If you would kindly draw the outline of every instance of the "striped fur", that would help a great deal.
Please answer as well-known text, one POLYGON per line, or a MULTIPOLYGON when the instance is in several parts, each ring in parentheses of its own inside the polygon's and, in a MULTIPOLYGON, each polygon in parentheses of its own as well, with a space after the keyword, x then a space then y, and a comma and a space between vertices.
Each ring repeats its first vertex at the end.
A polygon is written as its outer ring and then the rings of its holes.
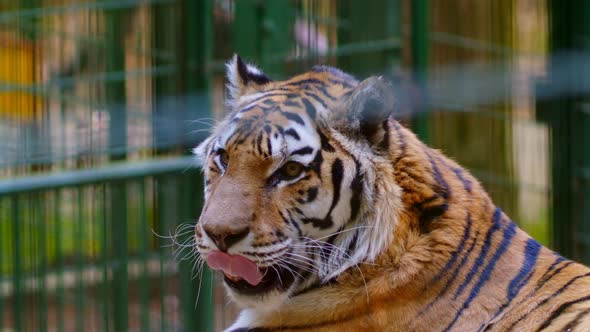
POLYGON ((261 294, 244 295, 228 287, 228 292, 244 311, 228 331, 590 331, 590 270, 545 248, 521 230, 494 204, 476 179, 453 161, 419 141, 414 134, 393 119, 391 94, 388 85, 377 77, 360 82, 336 69, 320 66, 286 81, 272 82, 259 70, 244 63, 236 56, 228 66, 230 88, 229 115, 195 151, 202 162, 206 177, 206 201, 196 232, 198 249, 203 256, 217 247, 207 235, 207 227, 227 227, 242 222, 249 230, 249 234, 230 247, 228 253, 245 256, 261 266, 287 266, 294 280, 286 287, 261 294), (275 175, 290 160, 304 165, 302 175, 288 181, 275 175), (229 162, 220 161, 220 151, 227 151, 229 162))

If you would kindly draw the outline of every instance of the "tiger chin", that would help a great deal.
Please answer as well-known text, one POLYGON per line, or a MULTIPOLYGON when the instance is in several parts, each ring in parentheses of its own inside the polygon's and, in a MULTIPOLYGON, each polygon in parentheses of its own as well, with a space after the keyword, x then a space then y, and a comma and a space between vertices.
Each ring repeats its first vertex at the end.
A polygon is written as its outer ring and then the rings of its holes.
POLYGON ((285 81, 272 81, 259 69, 243 61, 236 55, 228 64, 228 115, 194 151, 205 173, 205 202, 195 233, 197 250, 210 267, 224 274, 224 283, 229 295, 243 310, 230 331, 590 331, 590 269, 564 258, 541 245, 516 226, 491 200, 477 180, 455 162, 420 142, 414 134, 394 119, 395 103, 391 86, 378 76, 361 81, 335 68, 319 66, 285 81))

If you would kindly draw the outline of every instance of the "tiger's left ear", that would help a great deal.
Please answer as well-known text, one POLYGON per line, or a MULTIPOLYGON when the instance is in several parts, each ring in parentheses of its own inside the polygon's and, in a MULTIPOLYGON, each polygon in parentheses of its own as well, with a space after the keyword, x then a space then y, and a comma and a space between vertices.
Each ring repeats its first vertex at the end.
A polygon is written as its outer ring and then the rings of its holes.
POLYGON ((228 88, 230 96, 230 103, 235 102, 238 98, 247 93, 249 89, 254 90, 272 81, 261 71, 261 70, 250 64, 244 62, 239 55, 235 54, 233 58, 226 64, 227 70, 228 88))
POLYGON ((386 129, 385 122, 394 113, 394 94, 393 87, 381 77, 371 77, 358 84, 349 96, 344 102, 341 109, 347 115, 339 117, 340 127, 346 134, 367 140, 371 146, 380 146, 386 138, 386 129))

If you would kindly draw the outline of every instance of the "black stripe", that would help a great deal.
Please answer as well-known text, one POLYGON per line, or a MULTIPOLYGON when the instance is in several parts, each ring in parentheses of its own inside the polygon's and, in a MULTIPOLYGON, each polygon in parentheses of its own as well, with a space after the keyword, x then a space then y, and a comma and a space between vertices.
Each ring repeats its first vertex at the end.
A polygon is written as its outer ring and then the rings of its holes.
POLYGON ((315 86, 317 90, 318 90, 325 96, 329 99, 333 101, 336 101, 337 99, 329 93, 324 85, 319 85, 315 86))
POLYGON ((252 328, 244 327, 246 328, 239 328, 229 331, 230 332, 270 332, 274 329, 256 327, 252 328))
POLYGON ((263 134, 261 133, 259 133, 256 142, 256 146, 257 150, 260 155, 263 155, 262 146, 263 134))
MULTIPOLYGON (((314 93, 307 91, 305 92, 306 96, 313 98, 314 100, 320 104, 321 104, 324 109, 328 109, 328 105, 324 102, 324 100, 314 93)), ((303 99, 305 103, 306 98, 303 98, 303 99)))
POLYGON ((283 221, 284 222, 288 224, 289 224, 289 221, 287 217, 286 218, 282 211, 279 211, 279 213, 283 221))
POLYGON ((299 140, 300 140, 300 136, 298 134, 293 128, 290 128, 285 131, 285 135, 288 135, 293 137, 294 139, 299 140))
POLYGON ((462 183, 464 187, 464 188, 467 192, 471 192, 472 190, 472 181, 464 176, 464 171, 462 168, 452 167, 451 168, 454 173, 455 173, 458 178, 462 183))
MULTIPOLYGON (((349 89, 354 87, 353 85, 345 81, 336 80, 332 79, 329 79, 329 82, 332 84, 337 84, 341 85, 346 88, 350 88, 349 89)), ((349 95, 352 91, 350 91, 346 93, 342 96, 346 96, 349 95)))
POLYGON ((315 119, 316 117, 317 111, 314 105, 306 98, 302 98, 302 101, 305 107, 305 110, 308 115, 311 119, 315 119))
MULTIPOLYGON (((427 150, 426 153, 430 163, 434 178, 438 185, 442 187, 442 190, 438 193, 442 195, 444 199, 448 199, 451 193, 450 188, 448 184, 441 174, 440 170, 434 161, 432 157, 431 152, 427 150)), ((437 156, 435 156, 437 162, 441 162, 441 159, 437 156)))
MULTIPOLYGON (((431 222, 438 217, 445 213, 448 209, 448 203, 445 202, 441 204, 427 207, 419 211, 419 222, 420 232, 425 234, 430 231, 429 227, 431 222)), ((440 198, 437 195, 436 198, 440 198)))
POLYGON ((572 331, 580 322, 583 317, 589 314, 590 314, 590 308, 588 308, 578 313, 573 320, 568 323, 563 329, 565 331, 572 331))
POLYGON ((579 279, 584 278, 590 276, 590 272, 582 275, 579 275, 571 279, 554 293, 550 296, 547 297, 540 302, 539 303, 533 310, 545 304, 552 299, 561 294, 572 284, 579 279))
POLYGON ((317 173, 318 177, 320 177, 320 181, 321 179, 321 168, 323 161, 322 150, 318 150, 315 156, 313 161, 310 163, 309 168, 317 173))
POLYGON ((258 103, 257 102, 267 98, 271 98, 277 96, 284 96, 288 98, 289 98, 290 95, 283 93, 270 93, 256 98, 250 101, 247 107, 248 108, 252 107, 250 106, 255 106, 254 104, 258 103))
POLYGON ((362 173, 361 168, 360 162, 355 159, 356 173, 352 181, 350 186, 352 193, 351 200, 350 205, 351 203, 350 221, 355 221, 359 213, 361 204, 361 198, 363 191, 363 187, 362 185, 364 177, 362 173))
POLYGON ((551 279, 556 275, 560 273, 561 271, 569 266, 575 262, 571 261, 568 261, 560 267, 556 269, 555 268, 557 265, 565 260, 566 259, 560 256, 556 259, 556 260, 539 280, 537 283, 535 290, 536 291, 542 287, 551 279))
POLYGON ((352 255, 356 249, 356 247, 358 243, 358 239, 360 230, 356 229, 358 230, 354 231, 354 235, 353 235, 352 239, 347 248, 347 252, 348 256, 352 256, 352 255))
POLYGON ((464 280, 455 293, 453 299, 454 301, 458 298, 465 288, 471 281, 474 275, 478 273, 480 268, 483 266, 484 262, 491 245, 492 238, 495 232, 499 230, 501 227, 499 220, 501 216, 501 210, 497 207, 493 219, 492 224, 487 233, 479 255, 474 262, 468 274, 464 280))
POLYGON ((296 81, 284 83, 282 86, 297 86, 307 84, 316 84, 323 85, 325 84, 324 81, 312 78, 308 78, 310 79, 304 79, 296 81))
MULTIPOLYGON (((280 125, 274 125, 275 129, 277 130, 280 135, 284 136, 285 134, 285 132, 282 126, 280 125)), ((275 136, 276 138, 276 134, 275 132, 275 136)))
POLYGON ((286 100, 283 104, 284 106, 297 107, 301 107, 301 105, 298 101, 292 100, 288 99, 290 100, 286 100))
POLYGON ((399 150, 398 157, 397 155, 395 162, 394 160, 394 165, 404 156, 406 155, 407 144, 405 141, 405 137, 401 128, 398 122, 394 120, 393 122, 392 120, 393 126, 397 134, 397 143, 399 146, 400 152, 399 150))
POLYGON ((320 136, 322 150, 324 150, 328 152, 335 152, 335 151, 334 147, 330 144, 328 138, 320 131, 318 131, 318 135, 320 136))
POLYGON ((313 148, 307 146, 302 148, 301 148, 292 152, 291 155, 305 155, 313 153, 313 148))
POLYGON ((272 147, 270 135, 269 137, 268 135, 266 140, 268 153, 270 155, 272 155, 272 147))
MULTIPOLYGON (((506 299, 505 301, 496 312, 489 321, 492 321, 502 313, 504 309, 508 307, 512 301, 518 294, 524 285, 527 284, 534 272, 534 268, 542 245, 533 239, 528 239, 525 246, 523 263, 519 272, 511 281, 508 286, 506 299)), ((486 325, 484 322, 478 331, 482 331, 486 325)))
POLYGON ((553 311, 549 318, 539 327, 538 331, 540 331, 549 326, 553 320, 554 320, 566 310, 573 305, 584 302, 590 300, 590 295, 589 295, 582 297, 575 300, 564 303, 557 308, 557 309, 553 311))
POLYGON ((343 164, 341 160, 337 158, 335 160, 331 170, 333 187, 333 197, 331 206, 327 214, 323 219, 315 218, 305 218, 301 220, 306 224, 311 223, 314 227, 322 229, 328 229, 334 225, 331 214, 333 210, 339 201, 340 197, 341 184, 342 182, 344 169, 343 168, 343 164))
MULTIPOLYGON (((496 264, 505 252, 510 244, 512 239, 516 233, 516 227, 515 223, 511 222, 505 227, 502 240, 498 248, 485 267, 476 283, 472 289, 468 297, 456 314, 454 318, 444 331, 450 331, 450 330, 462 315, 463 311, 467 309, 471 303, 478 295, 481 289, 490 278, 496 264)), ((494 219, 499 225, 500 217, 494 219)))
POLYGON ((298 114, 289 112, 283 112, 279 113, 281 114, 288 119, 297 123, 301 125, 303 125, 305 124, 303 120, 298 114))
POLYGON ((380 150, 385 152, 389 150, 389 144, 390 146, 389 137, 389 119, 386 119, 382 124, 382 129, 384 130, 384 134, 382 139, 379 145, 380 150))
POLYGON ((436 297, 436 298, 423 308, 417 315, 420 316, 430 309, 436 302, 450 290, 451 286, 459 275, 459 273, 464 265, 466 264, 477 242, 477 239, 479 235, 479 230, 476 230, 476 232, 472 242, 470 246, 467 250, 460 262, 455 268, 451 274, 451 278, 449 278, 442 290, 436 297))
MULTIPOLYGON (((259 85, 263 85, 269 83, 271 80, 267 77, 264 75, 259 74, 255 74, 251 72, 249 72, 248 80, 252 80, 253 81, 257 84, 259 85)), ((247 84, 247 82, 244 82, 244 84, 247 84)))
MULTIPOLYGON (((558 269, 554 269, 557 265, 565 260, 562 256, 558 256, 556 260, 547 270, 539 280, 534 290, 526 295, 525 299, 530 298, 551 279, 556 275, 560 273, 565 268, 573 263, 573 261, 568 261, 558 269)), ((511 330, 519 323, 531 313, 535 308, 534 308, 523 315, 517 320, 512 323, 506 330, 511 330)), ((521 301, 519 304, 523 302, 521 301)))
MULTIPOLYGON (((250 104, 250 105, 240 110, 239 113, 247 113, 249 111, 254 109, 260 105, 257 104, 250 104)), ((232 120, 232 122, 237 122, 242 119, 235 117, 232 120)))
POLYGON ((342 159, 336 158, 332 167, 331 171, 333 187, 333 191, 334 191, 332 204, 330 210, 330 214, 339 201, 340 197, 341 185, 343 179, 344 171, 342 159))
POLYGON ((439 281, 453 266, 459 257, 459 255, 463 250, 471 234, 472 219, 470 213, 468 213, 466 219, 466 225, 464 229, 464 232, 459 244, 456 249, 452 254, 451 257, 444 266, 431 281, 430 284, 433 284, 439 281))
POLYGON ((317 187, 313 187, 309 189, 307 193, 307 203, 314 201, 316 198, 319 190, 317 187))
POLYGON ((540 302, 533 308, 524 315, 522 316, 516 321, 511 325, 511 328, 515 326, 527 316, 534 311, 545 304, 558 295, 562 293, 571 285, 576 281, 581 278, 587 277, 590 276, 590 273, 587 273, 583 275, 579 275, 571 279, 554 293, 552 295, 545 298, 540 302))
MULTIPOLYGON (((291 212, 287 210, 288 218, 288 222, 291 223, 296 230, 298 234, 298 237, 301 238, 303 237, 303 234, 301 229, 299 225, 295 219, 293 217, 291 212)), ((281 216, 285 219, 285 218, 282 212, 280 212, 281 216)))
POLYGON ((507 300, 509 302, 516 297, 524 285, 523 281, 533 270, 535 265, 542 245, 533 239, 529 238, 526 243, 524 253, 525 256, 520 270, 517 276, 513 279, 511 281, 508 288, 507 300))

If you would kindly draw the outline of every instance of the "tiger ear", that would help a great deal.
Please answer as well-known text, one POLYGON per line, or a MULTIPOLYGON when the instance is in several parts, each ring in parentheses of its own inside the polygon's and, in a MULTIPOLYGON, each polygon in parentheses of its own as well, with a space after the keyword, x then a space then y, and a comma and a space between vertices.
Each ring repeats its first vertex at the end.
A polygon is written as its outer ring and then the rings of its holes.
POLYGON ((228 88, 229 92, 230 102, 236 101, 239 97, 243 95, 251 88, 256 89, 270 82, 271 81, 261 70, 254 66, 243 61, 239 55, 235 54, 233 58, 226 64, 227 72, 228 88))
POLYGON ((370 77, 357 85, 349 96, 344 102, 342 109, 347 115, 340 120, 346 121, 340 125, 348 134, 365 139, 373 146, 377 146, 383 141, 385 133, 384 124, 394 112, 394 94, 393 87, 381 77, 370 77))

